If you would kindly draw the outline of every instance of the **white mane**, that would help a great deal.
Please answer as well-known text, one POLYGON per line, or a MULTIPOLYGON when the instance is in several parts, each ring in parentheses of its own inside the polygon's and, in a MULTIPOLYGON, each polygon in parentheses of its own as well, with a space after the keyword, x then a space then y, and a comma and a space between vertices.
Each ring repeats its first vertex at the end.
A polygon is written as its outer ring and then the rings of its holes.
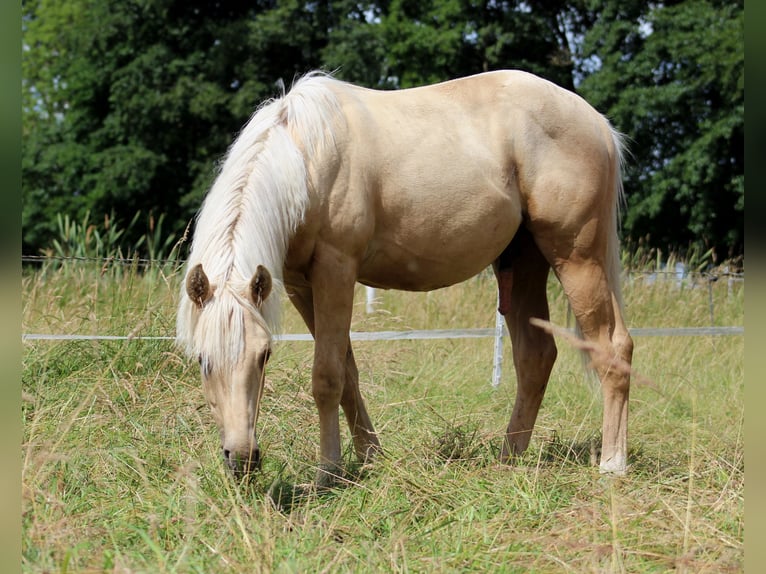
POLYGON ((198 357, 212 366, 234 365, 243 349, 245 308, 249 308, 270 332, 277 328, 280 311, 283 266, 290 238, 303 220, 309 200, 306 164, 302 153, 291 134, 298 138, 309 157, 334 144, 333 134, 341 117, 338 104, 328 85, 337 81, 321 73, 312 73, 299 80, 287 95, 267 102, 254 113, 228 151, 219 173, 199 212, 186 271, 201 263, 215 293, 201 312, 190 300, 182 283, 177 318, 177 342, 189 356, 198 357), (265 266, 272 275, 275 292, 266 299, 259 314, 243 296, 259 264, 265 266))

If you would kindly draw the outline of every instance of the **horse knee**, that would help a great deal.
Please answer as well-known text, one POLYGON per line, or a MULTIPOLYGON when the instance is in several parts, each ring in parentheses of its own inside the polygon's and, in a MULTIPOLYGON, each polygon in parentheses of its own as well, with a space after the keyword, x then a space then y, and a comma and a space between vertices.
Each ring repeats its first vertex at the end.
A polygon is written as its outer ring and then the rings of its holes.
POLYGON ((630 379, 630 368, 632 359, 633 347, 633 340, 627 331, 622 330, 615 333, 612 338, 611 344, 613 356, 618 361, 622 363, 616 369, 612 362, 602 366, 599 373, 605 392, 623 395, 629 393, 630 379))
POLYGON ((340 403, 343 389, 342 385, 337 381, 333 381, 322 378, 312 383, 312 395, 316 404, 319 405, 336 405, 340 403))
POLYGON ((616 355, 620 357, 629 364, 632 360, 633 351, 634 345, 633 340, 629 333, 625 330, 620 331, 615 333, 612 340, 612 344, 616 355))
POLYGON ((344 381, 345 371, 337 369, 324 368, 320 365, 315 365, 312 375, 312 395, 317 405, 336 405, 340 403, 344 388, 344 381))

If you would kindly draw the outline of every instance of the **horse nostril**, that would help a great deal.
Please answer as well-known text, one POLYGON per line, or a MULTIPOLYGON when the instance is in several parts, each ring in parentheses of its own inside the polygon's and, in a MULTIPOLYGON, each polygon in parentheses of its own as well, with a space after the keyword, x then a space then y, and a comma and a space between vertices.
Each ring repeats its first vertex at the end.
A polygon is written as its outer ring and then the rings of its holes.
POLYGON ((232 456, 231 450, 223 449, 222 450, 224 461, 227 467, 232 471, 236 473, 238 471, 237 464, 236 456, 232 456))
POLYGON ((260 469, 261 463, 261 456, 260 449, 256 447, 247 456, 233 452, 227 449, 222 449, 225 462, 229 469, 236 474, 243 474, 255 470, 260 469))

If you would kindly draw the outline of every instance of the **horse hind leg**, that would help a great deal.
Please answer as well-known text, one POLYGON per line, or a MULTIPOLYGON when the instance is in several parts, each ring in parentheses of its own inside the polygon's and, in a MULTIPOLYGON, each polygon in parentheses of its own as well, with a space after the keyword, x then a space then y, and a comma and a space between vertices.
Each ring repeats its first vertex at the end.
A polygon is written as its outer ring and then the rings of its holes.
POLYGON ((517 392, 514 406, 503 443, 500 461, 507 462, 525 451, 529 444, 532 432, 557 354, 555 343, 552 336, 531 325, 530 318, 535 317, 545 320, 549 318, 546 285, 550 266, 536 245, 532 235, 522 226, 511 243, 494 265, 500 293, 500 311, 503 315, 510 331, 514 364, 517 380, 517 392))
MULTIPOLYGON (((619 261, 615 249, 600 250, 595 248, 595 243, 588 249, 583 248, 584 242, 570 252, 568 259, 559 259, 553 267, 566 294, 584 339, 595 347, 589 352, 592 364, 601 382, 603 401, 602 446, 600 468, 602 473, 624 475, 627 468, 627 440, 628 406, 630 379, 629 366, 632 359, 633 343, 623 319, 618 280, 619 261), (602 254, 606 252, 609 259, 605 260, 602 254)), ((616 236, 609 240, 616 242, 616 236)))

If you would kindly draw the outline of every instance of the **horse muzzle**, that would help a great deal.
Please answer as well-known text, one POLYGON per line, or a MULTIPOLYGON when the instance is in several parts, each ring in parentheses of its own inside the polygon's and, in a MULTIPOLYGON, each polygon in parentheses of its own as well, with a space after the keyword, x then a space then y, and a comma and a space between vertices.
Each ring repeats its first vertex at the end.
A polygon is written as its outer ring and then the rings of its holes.
POLYGON ((222 451, 225 463, 232 473, 237 477, 242 477, 254 471, 260 470, 261 466, 261 457, 260 450, 257 446, 251 450, 242 452, 238 451, 228 450, 224 447, 222 451))

